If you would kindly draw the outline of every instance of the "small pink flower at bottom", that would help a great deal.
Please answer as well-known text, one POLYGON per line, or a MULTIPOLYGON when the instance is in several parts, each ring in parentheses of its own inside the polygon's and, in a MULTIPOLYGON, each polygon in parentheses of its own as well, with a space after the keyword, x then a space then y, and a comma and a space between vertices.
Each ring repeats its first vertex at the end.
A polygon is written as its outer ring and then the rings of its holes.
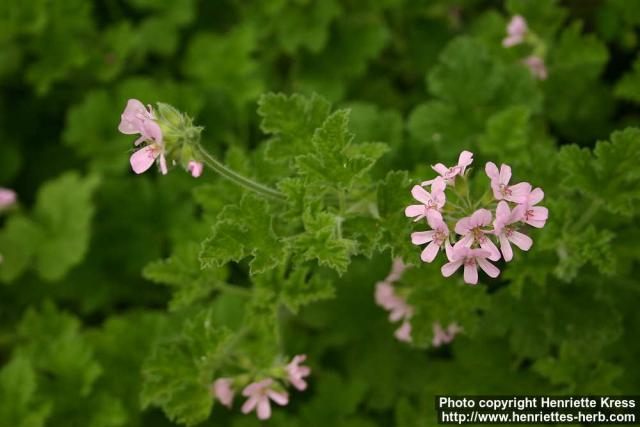
POLYGON ((530 56, 522 60, 522 63, 527 66, 533 75, 540 80, 546 80, 548 76, 548 72, 545 64, 543 59, 537 56, 530 56))
POLYGON ((446 201, 446 197, 444 192, 446 184, 442 177, 437 177, 433 182, 431 186, 431 192, 427 191, 419 185, 415 185, 411 192, 415 199, 423 204, 417 205, 410 205, 405 210, 405 215, 408 217, 413 217, 415 222, 422 218, 432 216, 437 217, 441 217, 440 209, 443 207, 446 201))
POLYGON ((148 170, 159 157, 159 163, 162 174, 168 174, 167 165, 162 146, 158 144, 150 144, 135 152, 134 152, 130 158, 130 163, 133 170, 136 174, 140 174, 148 170))
POLYGON ((512 18, 507 27, 507 32, 508 36, 503 39, 502 43, 504 47, 510 47, 522 43, 527 32, 528 28, 526 21, 523 17, 519 15, 512 16, 512 18))
POLYGON ((488 258, 493 261, 500 260, 500 252, 496 246, 487 235, 492 233, 489 229, 481 229, 490 225, 492 221, 492 215, 490 211, 486 209, 479 209, 470 216, 460 219, 455 226, 455 232, 463 237, 454 245, 454 249, 462 247, 470 247, 475 243, 479 244, 481 248, 489 253, 488 258))
POLYGON ((439 251, 445 244, 449 245, 449 230, 442 218, 432 216, 427 218, 428 223, 432 230, 421 232, 415 232, 411 234, 411 239, 413 244, 418 245, 429 243, 421 254, 422 261, 430 263, 434 260, 439 251))
POLYGON ((409 321, 405 320, 400 327, 394 332, 394 336, 400 341, 405 342, 410 342, 412 341, 411 334, 411 325, 409 321))
POLYGON ((548 208, 540 206, 534 206, 544 198, 544 193, 542 189, 536 188, 528 195, 524 203, 524 217, 523 222, 537 228, 543 228, 548 218, 548 208))
POLYGON ((450 343, 454 338, 456 334, 463 330, 455 323, 450 324, 445 332, 440 323, 436 322, 433 326, 434 337, 432 343, 434 347, 438 347, 444 344, 450 343))
POLYGON ((524 211, 525 207, 522 204, 517 206, 511 211, 507 202, 499 201, 496 211, 496 218, 494 222, 494 233, 498 236, 500 243, 500 248, 505 261, 510 262, 513 258, 513 251, 509 242, 511 242, 524 251, 528 251, 531 247, 533 243, 532 239, 528 236, 516 230, 512 224, 522 221, 524 217, 524 211))
POLYGON ((526 199, 531 190, 531 184, 524 182, 513 185, 508 185, 512 175, 511 169, 508 165, 502 164, 499 171, 494 162, 486 162, 485 171, 491 182, 491 186, 496 200, 505 200, 517 203, 523 203, 526 199))
POLYGON ((464 265, 464 282, 475 285, 478 281, 478 275, 477 268, 478 266, 488 275, 493 278, 497 277, 500 273, 499 269, 492 264, 487 259, 489 256, 489 252, 482 249, 473 249, 462 246, 457 248, 455 246, 451 253, 450 261, 441 267, 441 271, 444 277, 449 277, 461 267, 464 265))
POLYGON ((192 176, 192 177, 196 178, 200 177, 203 171, 203 163, 191 160, 188 164, 188 169, 192 176))
MULTIPOLYGON (((472 164, 473 160, 473 153, 465 150, 459 155, 458 164, 449 168, 447 168, 443 163, 438 163, 431 168, 438 173, 444 180, 446 184, 452 184, 455 180, 456 176, 463 175, 467 167, 472 164)), ((436 179, 423 182, 422 183, 423 186, 432 184, 436 179)))
POLYGON ((271 388, 273 381, 271 378, 267 378, 267 379, 249 384, 242 392, 243 396, 248 398, 240 410, 245 414, 249 413, 255 409, 258 417, 261 420, 265 420, 271 417, 271 412, 270 399, 282 407, 288 404, 288 394, 285 392, 275 390, 271 388))
POLYGON ((286 367, 288 375, 289 382, 298 390, 303 391, 307 388, 307 382, 303 379, 311 374, 311 369, 307 366, 301 366, 300 364, 306 360, 306 355, 296 355, 292 360, 286 367))
POLYGON ((15 203, 17 199, 16 193, 12 190, 0 187, 0 210, 4 209, 9 207, 15 203))
POLYGON ((215 396, 224 406, 231 407, 234 395, 234 393, 231 387, 233 380, 229 378, 219 378, 214 382, 212 386, 212 390, 215 396))

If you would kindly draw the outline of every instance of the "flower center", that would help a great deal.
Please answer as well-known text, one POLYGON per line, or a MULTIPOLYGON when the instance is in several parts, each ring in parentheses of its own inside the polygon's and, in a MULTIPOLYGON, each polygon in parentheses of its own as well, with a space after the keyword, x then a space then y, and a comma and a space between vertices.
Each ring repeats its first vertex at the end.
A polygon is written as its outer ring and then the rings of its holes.
POLYGON ((507 196, 511 195, 511 192, 510 187, 504 184, 500 184, 500 192, 503 196, 507 196))
POLYGON ((475 258, 471 257, 468 257, 464 259, 464 264, 465 266, 469 266, 474 267, 476 264, 475 258))
POLYGON ((472 233, 476 242, 480 243, 484 243, 486 239, 484 232, 478 227, 477 227, 472 230, 472 233))

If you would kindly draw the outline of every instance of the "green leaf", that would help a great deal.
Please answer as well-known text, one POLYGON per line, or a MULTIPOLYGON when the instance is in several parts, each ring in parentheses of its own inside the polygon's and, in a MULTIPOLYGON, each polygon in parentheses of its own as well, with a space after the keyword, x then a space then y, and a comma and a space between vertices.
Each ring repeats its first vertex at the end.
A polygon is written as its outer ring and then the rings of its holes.
POLYGON ((238 261, 251 255, 250 268, 251 274, 257 274, 276 267, 284 262, 284 250, 279 238, 273 230, 270 208, 267 202, 251 194, 246 194, 238 205, 227 206, 219 215, 217 223, 214 225, 212 235, 202 243, 202 248, 200 254, 200 260, 204 268, 215 265, 220 266, 230 261, 238 261))
POLYGON ((3 261, 0 265, 0 279, 5 282, 11 282, 18 278, 30 266, 39 243, 43 237, 40 230, 37 225, 27 218, 22 216, 12 216, 8 221, 0 233, 0 254, 2 254, 3 261))
POLYGON ((413 260, 418 260, 419 252, 415 246, 411 244, 410 234, 411 230, 410 226, 411 222, 404 214, 404 210, 411 203, 411 183, 405 171, 391 171, 387 175, 384 181, 380 182, 377 189, 377 201, 380 219, 380 223, 383 229, 383 248, 387 248, 391 249, 392 257, 400 257, 409 263, 413 260))
POLYGON ((169 305, 170 310, 176 310, 187 307, 200 300, 206 299, 223 283, 227 276, 227 269, 210 266, 202 269, 199 258, 200 245, 193 243, 188 243, 177 248, 172 256, 165 260, 154 261, 146 266, 143 272, 144 277, 154 282, 167 285, 173 289, 173 297, 169 305))
POLYGON ((633 69, 625 74, 616 84, 614 91, 615 96, 621 99, 628 100, 636 103, 640 103, 640 56, 633 62, 633 69))
POLYGON ((211 310, 197 312, 191 319, 186 320, 180 333, 176 336, 159 343, 151 355, 145 362, 143 368, 144 381, 141 396, 143 407, 156 406, 161 407, 170 420, 188 425, 195 425, 207 419, 213 406, 213 396, 210 389, 218 367, 224 357, 224 352, 230 338, 229 331, 214 328, 211 310))
POLYGON ((597 143, 593 151, 573 145, 562 147, 559 155, 560 161, 566 172, 564 184, 571 190, 587 195, 603 208, 613 213, 625 216, 631 216, 638 212, 638 201, 640 197, 640 173, 636 166, 640 160, 640 129, 634 128, 628 128, 622 131, 616 131, 611 136, 611 142, 601 141, 597 143))
POLYGON ((285 162, 291 165, 295 156, 311 151, 309 141, 313 136, 317 128, 321 127, 330 112, 330 104, 321 97, 315 94, 309 97, 296 94, 289 96, 282 94, 269 93, 262 96, 259 101, 258 114, 262 117, 261 128, 264 133, 272 135, 271 139, 267 142, 267 155, 269 160, 279 163, 285 162))
POLYGON ((36 391, 37 385, 36 374, 28 359, 19 357, 14 358, 0 370, 0 396, 4 396, 0 401, 0 419, 4 424, 19 427, 43 427, 51 408, 49 403, 41 402, 36 398, 36 391))
POLYGON ((335 297, 335 288, 329 277, 324 277, 316 272, 315 274, 310 274, 310 269, 302 267, 298 267, 290 273, 288 277, 282 283, 280 293, 280 299, 293 313, 297 313, 301 307, 310 303, 335 297))
POLYGON ((35 256, 35 269, 42 278, 48 280, 57 280, 63 277, 69 269, 76 265, 83 259, 88 247, 90 235, 90 225, 93 217, 94 209, 91 199, 100 181, 95 175, 84 178, 75 173, 71 172, 45 184, 38 192, 36 204, 33 213, 33 219, 40 229, 43 237, 38 246, 35 256))
POLYGON ((346 239, 341 236, 341 229, 343 218, 326 212, 320 212, 314 215, 308 209, 303 216, 304 227, 305 232, 291 238, 291 245, 299 255, 303 261, 317 260, 320 265, 329 267, 341 274, 345 272, 350 262, 350 258, 357 248, 357 242, 354 240, 346 239))
POLYGON ((345 110, 338 110, 329 116, 322 126, 317 129, 312 139, 313 152, 296 157, 296 165, 301 175, 323 187, 333 187, 342 190, 349 190, 359 181, 363 180, 366 173, 374 164, 389 148, 383 143, 372 143, 352 144, 353 136, 348 129, 349 112, 345 110))

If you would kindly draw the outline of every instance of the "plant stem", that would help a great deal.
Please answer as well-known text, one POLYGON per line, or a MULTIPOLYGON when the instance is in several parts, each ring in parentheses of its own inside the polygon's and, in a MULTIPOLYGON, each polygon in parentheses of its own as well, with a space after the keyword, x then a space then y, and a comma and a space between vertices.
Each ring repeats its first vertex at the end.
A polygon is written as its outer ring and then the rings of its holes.
POLYGON ((246 189, 253 191, 261 195, 284 201, 286 197, 284 194, 272 188, 263 185, 256 182, 251 179, 239 174, 232 170, 216 159, 200 145, 196 145, 196 150, 201 156, 205 164, 210 168, 223 177, 246 189))

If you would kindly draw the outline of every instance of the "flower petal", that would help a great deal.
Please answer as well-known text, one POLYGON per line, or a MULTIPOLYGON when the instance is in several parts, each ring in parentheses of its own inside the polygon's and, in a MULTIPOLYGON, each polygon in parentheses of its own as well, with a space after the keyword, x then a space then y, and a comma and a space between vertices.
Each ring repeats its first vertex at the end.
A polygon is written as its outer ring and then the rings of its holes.
POLYGON ((141 149, 133 153, 130 159, 130 163, 133 170, 136 174, 140 174, 144 172, 150 168, 153 164, 158 156, 158 152, 154 150, 152 146, 146 146, 141 149))
POLYGON ((500 248, 503 255, 504 260, 507 262, 511 261, 513 258, 513 251, 510 244, 509 239, 503 234, 502 233, 499 237, 500 243, 500 248))
POLYGON ((480 244, 480 247, 486 251, 490 253, 489 254, 488 258, 493 261, 498 261, 501 257, 500 252, 494 243, 489 238, 485 238, 480 244))
POLYGON ((500 168, 499 177, 499 182, 502 184, 507 185, 509 182, 511 178, 512 174, 511 167, 505 164, 502 164, 500 168))
POLYGON ((435 258, 438 253, 440 246, 434 242, 432 240, 422 252, 421 255, 421 260, 428 263, 432 262, 435 258))
POLYGON ((441 272, 444 277, 448 277, 450 276, 457 271, 462 264, 464 260, 458 260, 456 261, 452 261, 445 264, 441 267, 441 272))
POLYGON ((509 240, 522 250, 527 252, 531 248, 533 243, 532 239, 528 236, 522 233, 517 231, 513 231, 511 235, 509 236, 509 240))
POLYGON ((477 266, 474 264, 465 264, 464 267, 464 279, 465 283, 476 285, 478 281, 478 277, 477 266))
POLYGON ((484 272, 488 275, 493 278, 495 278, 500 274, 500 270, 484 258, 476 258, 477 263, 484 272))
POLYGON ((265 420, 270 418, 271 416, 271 407, 268 398, 265 396, 261 396, 263 397, 260 397, 257 403, 257 415, 260 420, 265 420))
POLYGON ((267 392, 268 397, 276 403, 281 406, 287 405, 289 401, 289 397, 287 393, 269 389, 267 392))
POLYGON ((512 194, 506 199, 517 203, 525 203, 529 194, 531 191, 531 183, 524 182, 508 187, 512 194))
POLYGON ((493 181, 494 180, 498 180, 499 176, 499 172, 497 166, 492 162, 487 162, 485 166, 485 172, 489 178, 493 181))
POLYGON ((435 233, 435 231, 431 230, 427 231, 419 232, 413 232, 411 235, 411 240, 414 245, 419 245, 424 244, 433 240, 433 237, 435 233))
POLYGON ((412 189, 411 192, 414 198, 420 202, 426 205, 427 204, 432 200, 431 194, 424 189, 424 188, 419 185, 415 185, 412 189))
POLYGON ((423 205, 411 205, 406 208, 405 209, 405 216, 408 217, 419 217, 416 219, 418 219, 424 216, 425 212, 425 206, 423 205))

